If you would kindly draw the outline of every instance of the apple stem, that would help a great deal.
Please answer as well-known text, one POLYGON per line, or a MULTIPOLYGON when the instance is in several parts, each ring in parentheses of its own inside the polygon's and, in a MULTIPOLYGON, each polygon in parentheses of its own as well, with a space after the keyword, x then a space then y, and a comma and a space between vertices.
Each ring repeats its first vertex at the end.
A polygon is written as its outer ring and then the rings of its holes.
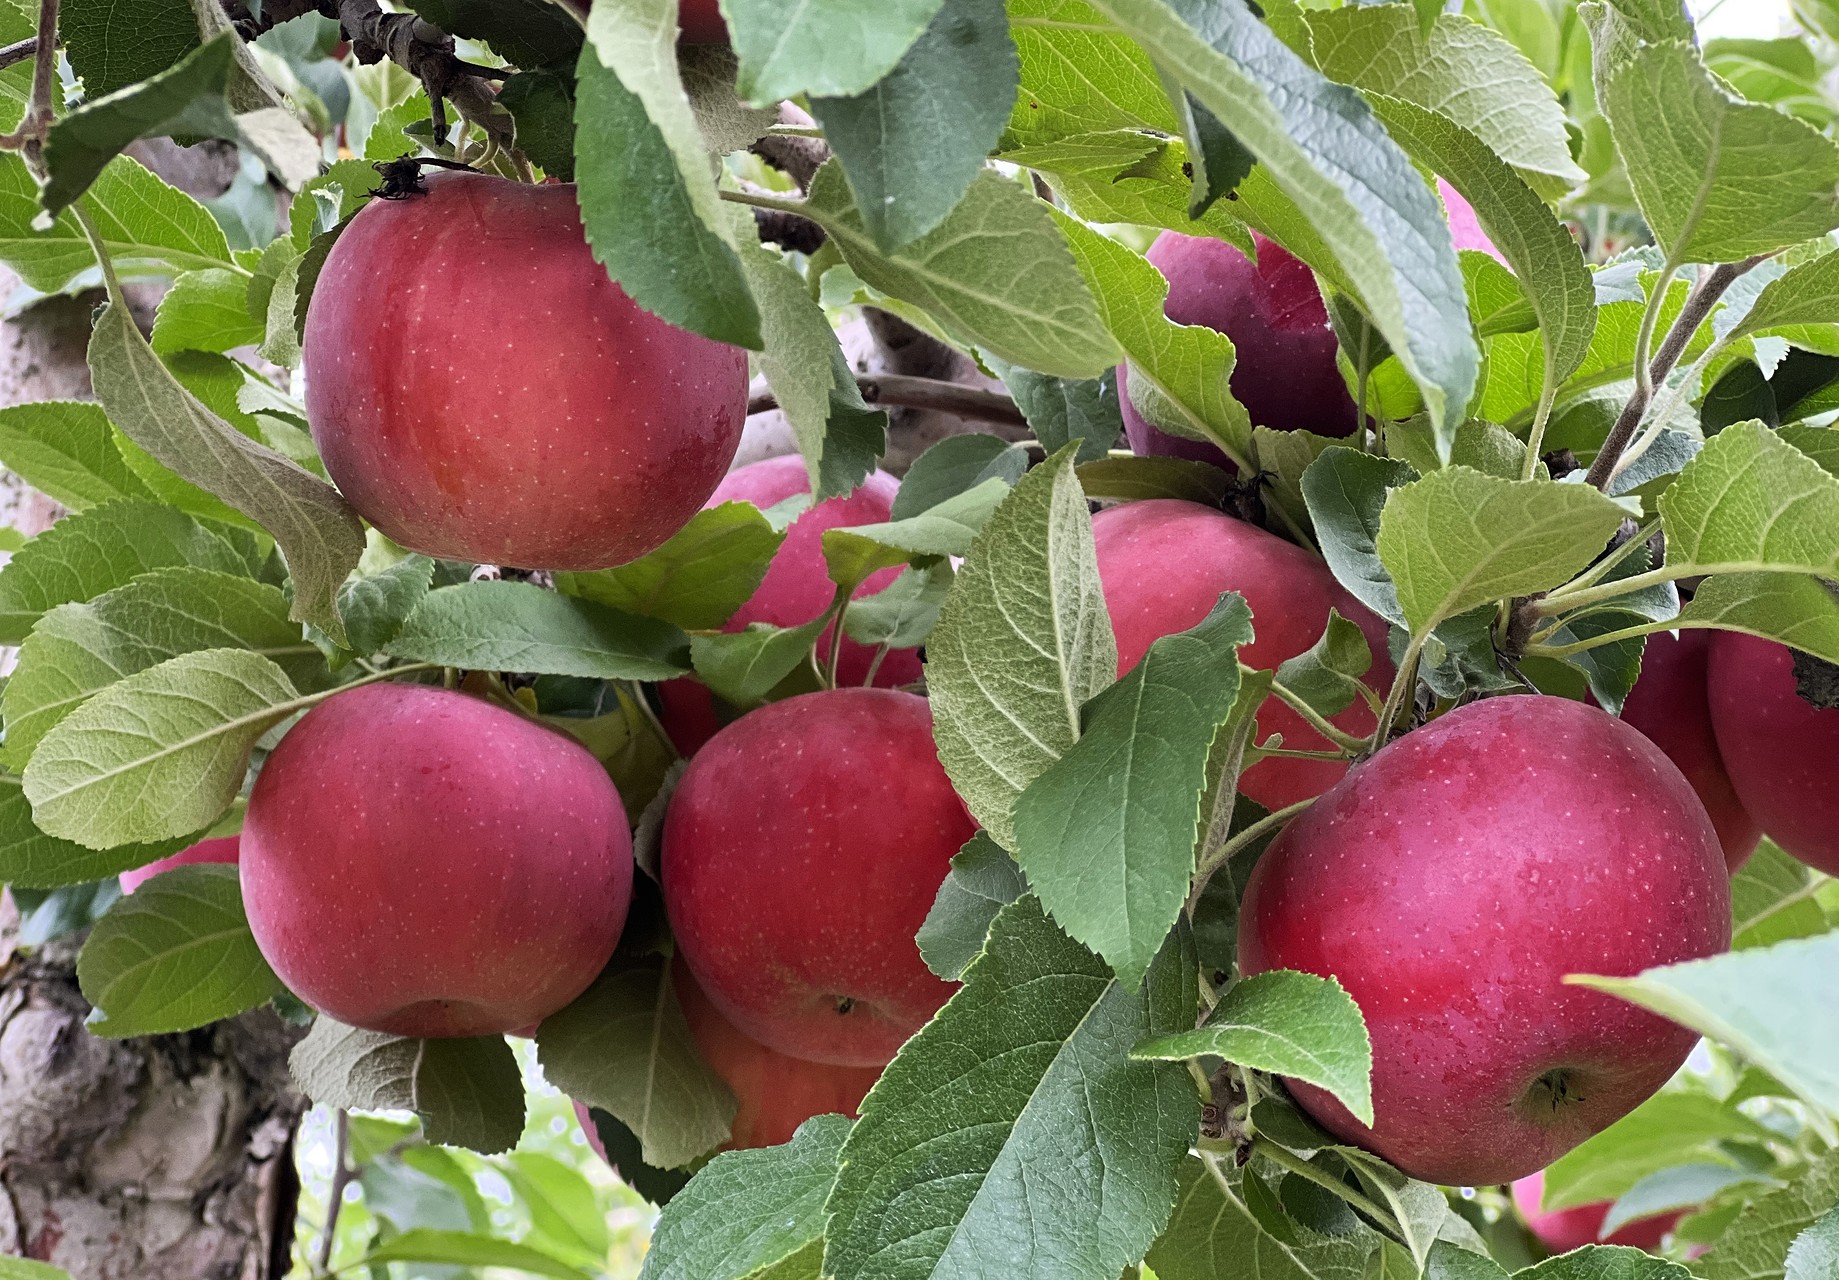
POLYGON ((1326 1189, 1371 1219, 1389 1234, 1397 1237, 1402 1234, 1394 1215, 1360 1192, 1347 1186, 1344 1182, 1263 1135, 1257 1135, 1252 1139, 1250 1151, 1253 1156, 1261 1155, 1289 1171, 1326 1189))

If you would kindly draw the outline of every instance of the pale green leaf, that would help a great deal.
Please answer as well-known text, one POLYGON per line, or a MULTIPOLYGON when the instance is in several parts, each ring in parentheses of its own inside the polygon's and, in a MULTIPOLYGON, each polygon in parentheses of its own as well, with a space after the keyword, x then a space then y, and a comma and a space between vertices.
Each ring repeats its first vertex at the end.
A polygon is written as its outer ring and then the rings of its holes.
POLYGON ((1816 577, 1787 573, 1725 573, 1706 579, 1675 620, 1677 627, 1706 627, 1741 631, 1787 644, 1839 664, 1839 593, 1816 577))
POLYGON ((784 537, 749 503, 730 502, 699 512, 662 547, 639 559, 609 570, 556 574, 558 590, 632 614, 662 619, 685 629, 712 629, 722 626, 757 589, 784 537))
POLYGON ((87 402, 45 401, 0 408, 0 463, 33 487, 75 512, 115 500, 151 498, 152 494, 124 461, 114 442, 114 429, 99 406, 87 402))
POLYGON ((1839 578, 1839 478, 1758 422, 1730 426, 1710 440, 1659 501, 1671 564, 1710 574, 1755 571, 1790 571, 1839 578))
POLYGON ((464 1268, 491 1267, 566 1280, 589 1280, 590 1273, 529 1245, 487 1235, 417 1226, 393 1236, 369 1250, 350 1267, 386 1267, 390 1263, 450 1264, 464 1268))
POLYGON ((1839 1154, 1830 1152, 1809 1164, 1790 1185, 1749 1202, 1720 1237, 1709 1254, 1698 1263, 1698 1274, 1709 1280, 1788 1280, 1786 1255, 1799 1235, 1829 1215, 1839 1198, 1839 1154))
POLYGON ((799 95, 836 96, 863 92, 891 71, 939 10, 943 0, 880 0, 867 6, 850 0, 729 0, 723 8, 740 62, 738 92, 758 106, 799 95))
POLYGON ((160 301, 151 337, 152 349, 161 354, 187 349, 218 352, 263 341, 265 324, 251 315, 248 305, 249 277, 221 267, 183 273, 160 301))

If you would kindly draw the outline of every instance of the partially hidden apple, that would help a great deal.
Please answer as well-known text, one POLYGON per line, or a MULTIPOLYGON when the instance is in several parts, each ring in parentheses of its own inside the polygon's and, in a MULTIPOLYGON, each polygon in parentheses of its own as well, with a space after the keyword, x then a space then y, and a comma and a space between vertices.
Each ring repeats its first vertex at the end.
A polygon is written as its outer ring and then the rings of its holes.
POLYGON ((1621 718, 1643 732, 1680 768, 1705 806, 1721 841, 1727 864, 1733 873, 1750 857, 1759 842, 1763 830, 1739 798, 1721 754, 1712 721, 1707 672, 1713 637, 1705 630, 1685 630, 1676 636, 1662 632, 1648 638, 1637 682, 1625 702, 1621 718))
POLYGON ((679 953, 712 1003, 741 1031, 783 1054, 841 1066, 880 1067, 944 1002, 954 988, 929 972, 914 941, 954 855, 976 830, 935 756, 928 703, 907 692, 857 688, 805 694, 767 705, 725 727, 691 760, 668 806, 661 841, 661 884, 679 953))
POLYGON ((1839 710, 1817 708, 1798 695, 1793 653, 1784 645, 1739 633, 1718 631, 1710 642, 1709 698, 1718 745, 1738 797, 1763 830, 1788 853, 1827 875, 1839 874, 1839 710))
POLYGON ((1512 1183, 1511 1194, 1513 1202, 1530 1232, 1545 1248, 1556 1254, 1594 1244, 1616 1245, 1648 1250, 1657 1249, 1683 1216, 1683 1212, 1674 1212, 1633 1220, 1604 1237, 1601 1232, 1613 1202, 1604 1201, 1561 1210, 1543 1210, 1544 1176, 1541 1171, 1512 1183))
POLYGON ((746 352, 676 328, 634 304, 594 259, 583 234, 573 185, 532 185, 474 173, 439 172, 425 178, 425 193, 370 201, 340 236, 317 281, 304 330, 304 366, 309 423, 329 475, 361 514, 400 545, 441 558, 540 569, 587 570, 629 562, 662 544, 693 515, 721 479, 738 445, 747 407, 746 352))
POLYGON ((592 982, 612 954, 629 907, 633 869, 631 838, 620 796, 597 759, 571 740, 517 714, 464 694, 424 686, 378 683, 342 691, 309 712, 269 754, 251 794, 241 842, 241 882, 251 928, 261 952, 288 987, 310 1006, 353 1026, 410 1037, 491 1035, 522 1031, 568 1004, 592 982))
MULTIPOLYGON (((1170 283, 1164 313, 1177 324, 1205 326, 1228 335, 1237 353, 1229 381, 1233 395, 1244 405, 1253 424, 1280 430, 1304 430, 1338 439, 1354 434, 1358 415, 1336 363, 1337 344, 1316 280, 1307 265, 1262 235, 1254 233, 1257 261, 1223 240, 1164 231, 1146 255, 1170 283)), ((1131 449, 1139 455, 1164 455, 1204 461, 1232 469, 1224 453, 1214 445, 1165 433, 1143 418, 1129 397, 1129 367, 1119 366, 1120 405, 1131 449)))
MULTIPOLYGON (((803 625, 820 616, 833 603, 836 589, 827 574, 821 536, 832 528, 888 522, 899 485, 897 478, 877 470, 850 494, 825 500, 798 516, 789 528, 758 589, 723 628, 736 633, 757 622, 788 628, 803 625)), ((810 491, 809 474, 801 457, 770 458, 735 469, 719 484, 705 506, 740 501, 765 509, 810 491)), ((721 725, 708 690, 689 676, 658 685, 663 723, 681 754, 693 755, 721 725)), ((837 684, 852 687, 862 685, 874 668, 874 685, 888 689, 918 681, 923 669, 916 649, 890 650, 875 668, 876 648, 844 637, 838 652, 837 684)), ((854 594, 858 598, 884 590, 902 571, 892 567, 871 575, 854 594)), ((816 644, 821 658, 830 652, 833 628, 826 628, 816 644)))
POLYGON ((238 863, 239 837, 230 836, 204 840, 166 857, 138 868, 123 872, 119 877, 122 894, 129 894, 156 875, 178 867, 199 864, 234 864, 238 863))
POLYGON ((1238 958, 1245 975, 1288 968, 1337 979, 1364 1013, 1372 1045, 1373 1126, 1363 1124, 1325 1090, 1290 1080, 1292 1096, 1328 1130, 1426 1181, 1456 1185, 1499 1184, 1532 1174, 1639 1105, 1679 1068, 1697 1040, 1695 1033, 1602 992, 1563 981, 1571 973, 1622 976, 1723 951, 1730 940, 1730 880, 1713 826, 1684 776, 1647 737, 1596 707, 1556 697, 1520 694, 1467 704, 1385 746, 1286 826, 1252 871, 1239 920, 1238 958))
POLYGON ((678 17, 681 42, 689 44, 727 43, 729 39, 728 29, 719 9, 718 0, 682 0, 678 17))
MULTIPOLYGON (((1099 573, 1118 646, 1120 677, 1138 665, 1155 639, 1193 627, 1206 617, 1224 591, 1240 592, 1252 610, 1255 641, 1239 653, 1246 664, 1268 670, 1312 647, 1324 632, 1331 608, 1361 627, 1374 658, 1365 680, 1383 695, 1392 678, 1385 624, 1339 586, 1322 559, 1257 527, 1200 504, 1172 499, 1153 499, 1107 508, 1092 519, 1099 573)), ((1270 758, 1253 765, 1240 780, 1241 791, 1267 808, 1277 809, 1321 793, 1347 771, 1344 761, 1270 758)), ((1279 732, 1285 749, 1323 751, 1333 746, 1294 711, 1273 698, 1257 714, 1260 742, 1279 732)), ((1336 726, 1356 735, 1371 734, 1377 719, 1367 702, 1358 699, 1331 720, 1336 726)))
POLYGON ((1506 266, 1506 259, 1481 227, 1479 218, 1472 204, 1444 179, 1440 178, 1436 181, 1438 193, 1443 203, 1455 248, 1485 252, 1506 266))

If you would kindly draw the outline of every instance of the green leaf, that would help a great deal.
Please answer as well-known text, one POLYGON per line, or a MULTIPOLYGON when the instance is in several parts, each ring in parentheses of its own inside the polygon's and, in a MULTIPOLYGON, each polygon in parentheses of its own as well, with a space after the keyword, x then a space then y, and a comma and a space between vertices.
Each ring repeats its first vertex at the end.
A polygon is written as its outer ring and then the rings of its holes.
POLYGON ((783 411, 811 477, 814 496, 819 499, 851 492, 867 474, 885 447, 886 414, 868 411, 830 322, 798 272, 777 252, 753 241, 752 219, 744 211, 737 211, 736 223, 747 228, 739 259, 761 311, 761 327, 765 346, 758 362, 783 411))
POLYGON ((1403 626, 1405 619, 1397 587, 1378 550, 1378 539, 1390 493, 1416 479, 1415 471, 1402 461, 1381 458, 1347 447, 1330 448, 1305 470, 1301 485, 1323 555, 1338 582, 1364 604, 1386 620, 1403 626))
POLYGON ((1490 1257, 1461 1248, 1445 1240, 1439 1240, 1432 1245, 1425 1270, 1425 1280, 1507 1280, 1507 1272, 1490 1257))
POLYGON ((349 1027, 320 1014, 306 1037, 289 1054, 289 1071, 300 1090, 322 1106, 359 1110, 410 1109, 421 1116, 428 1141, 466 1147, 487 1155, 511 1149, 524 1126, 524 1092, 515 1056, 502 1037, 410 1039, 349 1027))
POLYGON ((796 1255, 824 1236, 826 1199, 836 1178, 838 1153, 851 1129, 850 1120, 831 1114, 805 1121, 787 1145, 724 1153, 714 1159, 662 1210, 640 1280, 741 1280, 796 1255))
POLYGON ((1708 627, 1742 631, 1791 645, 1831 662, 1839 662, 1839 596, 1818 578, 1788 573, 1726 573, 1706 579, 1674 621, 1680 627, 1708 627))
POLYGON ((134 844, 98 851, 43 834, 32 822, 31 809, 17 777, 0 776, 0 881, 18 889, 55 888, 88 884, 152 862, 196 842, 192 835, 148 845, 134 844))
POLYGON ((123 460, 114 443, 114 429, 101 409, 92 403, 69 401, 43 401, 0 408, 0 463, 24 481, 74 512, 115 500, 151 498, 151 493, 123 460))
POLYGON ((769 695, 803 666, 814 676, 810 665, 812 649, 829 618, 828 613, 798 628, 780 628, 761 623, 750 623, 743 631, 730 634, 694 635, 690 638, 692 662, 696 673, 717 695, 737 708, 748 709, 760 705, 769 695))
POLYGON ((1631 1222, 1667 1213, 1694 1212, 1711 1203, 1714 1197, 1731 1187, 1746 1183, 1770 1184, 1773 1180, 1762 1174, 1733 1168, 1725 1164, 1701 1163, 1680 1165, 1647 1176, 1616 1200, 1599 1228, 1599 1236, 1612 1235, 1631 1222))
POLYGON ((1287 970, 1273 970, 1242 980, 1229 989, 1200 1028, 1150 1039, 1133 1050, 1132 1057, 1177 1060, 1212 1054, 1244 1067, 1298 1079, 1329 1091, 1364 1124, 1372 1124, 1371 1070, 1372 1053, 1364 1019, 1351 997, 1335 980, 1287 970))
POLYGON ((285 990, 258 950, 245 915, 236 867, 193 865, 162 873, 118 901, 92 930, 78 958, 77 973, 83 995, 97 1011, 87 1022, 92 1033, 115 1038, 185 1031, 257 1007, 285 990))
POLYGON ((405 5, 449 35, 486 42, 502 57, 518 66, 542 66, 571 61, 582 42, 579 24, 545 0, 411 0, 405 5))
MULTIPOLYGON (((1468 321, 1466 294, 1441 209, 1416 171, 1353 90, 1321 78, 1245 7, 1192 0, 1097 0, 1093 6, 1139 42, 1152 58, 1218 118, 1228 122, 1284 205, 1300 213, 1353 293, 1417 384, 1443 439, 1462 421, 1480 362, 1468 321)), ((1280 234, 1276 238, 1315 266, 1325 255, 1280 234)), ((1249 182, 1241 186, 1242 201, 1258 197, 1261 189, 1249 182)))
POLYGON ((1655 1095, 1633 1112, 1547 1167, 1544 1201, 1550 1211, 1617 1199, 1650 1175, 1681 1164, 1710 1161, 1729 1163, 1723 1144, 1769 1142, 1768 1130, 1730 1106, 1703 1093, 1669 1090, 1655 1095))
POLYGON ((1060 379, 1010 365, 999 370, 1006 386, 1036 437, 1050 454, 1075 441, 1080 441, 1078 460, 1083 464, 1104 458, 1123 431, 1117 379, 1113 372, 1094 379, 1060 379))
POLYGON ((906 520, 972 489, 987 480, 996 477, 1012 487, 1027 470, 1027 450, 991 434, 969 433, 945 437, 922 453, 908 468, 893 502, 890 519, 896 522, 906 520))
POLYGON ((632 964, 610 966, 580 998, 543 1021, 536 1036, 538 1055, 546 1080, 572 1097, 605 1110, 627 1125, 641 1142, 644 1162, 663 1169, 686 1165, 727 1141, 736 1105, 732 1092, 701 1059, 677 999, 668 960, 650 955, 632 964))
POLYGON ((1332 608, 1323 635, 1310 649, 1280 664, 1276 674, 1278 682, 1324 716, 1332 717, 1349 707, 1361 696, 1362 678, 1371 669, 1372 653, 1365 635, 1358 626, 1332 608))
POLYGON ((1204 620, 1191 629, 1155 640, 1140 664, 1082 708, 1083 729, 1077 741, 1028 785, 1014 806, 1015 856, 1045 908, 1068 934, 1105 957, 1126 989, 1139 987, 1188 897, 1215 733, 1232 711, 1239 691, 1238 647, 1252 641, 1252 616, 1242 597, 1226 592, 1204 620))
POLYGON ((1614 994, 1724 1043, 1789 1086, 1811 1106, 1839 1119, 1839 1015, 1825 993, 1825 975, 1839 959, 1839 932, 1647 970, 1632 979, 1571 975, 1567 980, 1614 994))
POLYGON ((248 306, 249 277, 220 267, 181 274, 160 302, 151 340, 154 351, 162 354, 185 349, 219 352, 262 342, 266 326, 251 316, 248 306))
POLYGON ((50 1264, 16 1257, 0 1257, 0 1280, 73 1280, 67 1271, 50 1264))
POLYGON ((983 168, 986 155, 995 147, 1016 98, 1019 70, 1002 0, 945 0, 925 30, 889 72, 862 93, 846 97, 812 97, 810 107, 843 166, 866 227, 882 253, 891 252, 934 229, 947 216, 983 168))
POLYGON ((647 0, 641 5, 602 5, 592 13, 594 32, 577 65, 576 174, 583 224, 594 255, 635 302, 671 323, 713 339, 757 350, 761 347, 760 317, 718 206, 712 174, 674 64, 674 32, 643 29, 670 8, 667 0, 647 0))
POLYGON ((42 207, 54 217, 84 193, 111 160, 137 138, 170 135, 213 137, 234 141, 266 164, 286 185, 297 186, 318 172, 319 145, 291 113, 277 105, 235 114, 229 96, 236 67, 237 36, 227 31, 192 52, 171 68, 108 97, 90 99, 54 123, 46 139, 43 157, 49 178, 39 196, 42 207))
POLYGON ((1009 133, 1013 145, 1047 145, 1071 137, 1144 127, 1166 134, 1178 133, 1178 122, 1151 60, 1139 46, 1113 27, 1084 0, 1014 0, 1008 7, 1022 68, 1023 93, 1012 114, 1009 133))
POLYGON ((0 572, 0 642, 19 644, 42 615, 61 604, 88 600, 124 584, 140 574, 163 567, 191 565, 232 574, 248 572, 246 566, 228 542, 181 513, 148 501, 111 502, 63 519, 24 546, 0 572))
POLYGON ((1749 1202, 1698 1265, 1704 1280, 1800 1280, 1800 1276, 1789 1276, 1787 1255, 1800 1235, 1831 1216, 1835 1202, 1839 1200, 1839 1154, 1829 1153, 1809 1165, 1790 1185, 1749 1202))
POLYGON ((1012 815, 1020 793, 1078 740, 1081 707, 1115 679, 1117 655, 1100 587, 1089 513, 1072 464, 1073 451, 1065 448, 1024 477, 995 512, 971 546, 928 644, 928 686, 940 759, 974 817, 1006 848, 1016 843, 1012 815))
POLYGON ((1516 1274, 1526 1280, 1693 1280, 1693 1274, 1679 1263, 1653 1256, 1639 1249, 1622 1246, 1586 1245, 1576 1250, 1525 1269, 1516 1274))
POLYGON ((977 535, 1011 491, 1006 478, 992 477, 915 515, 885 523, 843 527, 824 531, 821 540, 830 578, 840 587, 852 593, 874 572, 908 562, 968 554, 977 535))
POLYGON ((1283 1241, 1266 1230, 1249 1202, 1260 1183, 1230 1160, 1188 1158, 1182 1162, 1175 1210, 1168 1227, 1146 1258, 1159 1280, 1215 1280, 1223 1276, 1249 1275, 1264 1280, 1368 1280, 1367 1261, 1381 1239, 1362 1225, 1353 1225, 1352 1234, 1338 1237, 1298 1232, 1296 1241, 1283 1241))
POLYGON ((505 80, 497 101, 514 117, 516 144, 546 174, 566 183, 575 180, 575 86, 573 78, 549 68, 514 72, 505 80))
POLYGON ((1589 177, 1572 159, 1563 108, 1538 70, 1501 34, 1468 18, 1446 12, 1424 31, 1415 16, 1396 4, 1307 12, 1314 64, 1331 79, 1352 85, 1370 95, 1407 101, 1476 136, 1488 150, 1514 168, 1543 199, 1557 199, 1589 177))
POLYGON ((893 648, 915 648, 927 642, 956 575, 949 561, 941 560, 922 567, 911 567, 880 592, 852 600, 843 620, 845 634, 860 644, 893 648))
POLYGON ((1216 444, 1243 469, 1250 469, 1252 424, 1246 411, 1232 394, 1228 382, 1237 355, 1227 335, 1207 327, 1178 325, 1163 314, 1169 283, 1151 263, 1125 246, 1069 218, 1057 220, 1096 299, 1105 325, 1129 358, 1131 396, 1141 407, 1151 396, 1158 411, 1150 415, 1166 430, 1216 444))
POLYGON ((1793 938, 1809 937, 1828 932, 1827 916, 1815 896, 1821 885, 1807 866, 1785 853, 1771 840, 1765 840, 1732 879, 1733 951, 1765 946, 1793 938))
POLYGON ((1723 323, 1732 310, 1728 302, 1713 321, 1720 335, 1729 343, 1753 334, 1813 325, 1828 325, 1839 312, 1839 254, 1828 252, 1792 267, 1764 285, 1751 304, 1733 323, 1723 323))
POLYGON ((1628 512, 1595 489, 1583 485, 1504 480, 1461 466, 1450 466, 1397 489, 1389 496, 1381 517, 1377 546, 1379 558, 1397 586, 1401 612, 1414 633, 1425 634, 1442 622, 1479 605, 1507 597, 1546 590, 1564 582, 1596 558, 1628 512))
POLYGON ((1710 440, 1658 502, 1672 564, 1697 566, 1696 572, 1794 571, 1839 578, 1839 479, 1758 422, 1730 426, 1710 440))
POLYGON ((566 675, 603 679, 662 680, 687 672, 687 637, 674 625, 548 591, 529 583, 501 581, 463 584, 432 591, 419 603, 385 651, 393 655, 468 669, 566 675))
POLYGON ((1622 6, 1594 5, 1583 12, 1595 51, 1596 97, 1625 164, 1637 203, 1658 244, 1674 262, 1733 262, 1817 237, 1839 225, 1839 145, 1808 124, 1768 106, 1742 101, 1703 65, 1691 40, 1635 30, 1622 6))
POLYGON ((24 775, 25 792, 40 830, 94 849, 194 833, 218 819, 240 788, 256 739, 302 706, 302 699, 281 668, 268 659, 238 648, 188 653, 127 677, 92 697, 53 728, 40 743, 24 775))
POLYGON ((363 552, 362 522, 333 487, 291 461, 242 434, 211 411, 173 377, 138 332, 125 305, 112 301, 97 318, 87 353, 97 395, 110 419, 165 467, 220 498, 273 535, 285 558, 295 591, 290 617, 311 623, 338 640, 344 635, 334 595, 363 552))
POLYGON ((378 653, 399 634, 412 612, 427 595, 436 566, 431 558, 411 553, 375 571, 366 573, 364 564, 341 586, 338 596, 339 611, 345 622, 351 651, 363 655, 378 653))
POLYGON ((557 588, 563 592, 630 613, 660 619, 691 631, 721 627, 757 589, 784 537, 750 503, 730 502, 699 512, 664 545, 640 559, 615 568, 583 573, 557 573, 557 588))
POLYGON ((863 1104, 861 1117, 842 1150, 836 1184, 827 1204, 825 1273, 839 1280, 915 1280, 964 1274, 997 1257, 1007 1276, 1112 1279, 1154 1241, 1173 1203, 1179 1164, 1197 1131, 1198 1103, 1191 1081, 1179 1065, 1130 1061, 1128 1047, 1149 1035, 1191 1024, 1195 1000, 1191 941, 1183 930, 1163 952, 1139 993, 1117 982, 1103 962, 1059 932, 1032 897, 1005 906, 992 925, 988 946, 966 971, 965 984, 932 1022, 905 1045, 863 1104), (1054 1170, 1054 1193, 1038 1195, 1037 1173, 1054 1170))
POLYGON ((949 981, 959 981, 970 963, 983 951, 991 923, 1002 908, 1028 891, 1026 880, 1009 855, 984 832, 978 832, 952 859, 951 870, 940 887, 934 903, 915 938, 923 958, 932 972, 949 981))
POLYGON ((588 1280, 589 1273, 531 1246, 486 1235, 415 1226, 370 1249, 345 1269, 385 1267, 390 1263, 452 1264, 456 1266, 504 1268, 564 1280, 588 1280))
POLYGON ((796 96, 845 96, 864 92, 890 72, 941 8, 942 0, 885 0, 869 6, 846 0, 729 0, 723 9, 740 62, 738 92, 757 106, 796 96))
POLYGON ((196 18, 185 0, 154 0, 126 9, 107 0, 68 0, 59 11, 59 35, 73 70, 82 79, 84 96, 93 100, 152 77, 180 60, 200 43, 196 18))
POLYGON ((1234 482, 1226 472, 1208 463, 1165 457, 1110 457, 1078 465, 1078 476, 1088 496, 1096 500, 1135 501, 1158 498, 1172 498, 1220 507, 1232 491, 1234 482))
MULTIPOLYGON (((86 204, 119 273, 129 278, 174 274, 179 271, 234 265, 223 231, 202 204, 160 180, 132 159, 120 156, 105 167, 87 194, 86 204)), ((82 274, 95 270, 95 258, 72 214, 62 213, 48 231, 35 230, 39 189, 17 154, 0 154, 0 258, 31 287, 47 294, 63 290, 82 274)))
MULTIPOLYGON (((1374 109, 1400 144, 1448 180, 1474 208, 1483 229, 1508 262, 1537 319, 1545 371, 1543 384, 1554 392, 1585 361, 1598 319, 1593 283, 1576 240, 1534 191, 1474 134, 1409 102, 1380 100, 1374 109)), ((1517 110, 1495 114, 1510 121, 1521 118, 1517 110)), ((1380 13, 1382 8, 1343 12, 1380 13)))
POLYGON ((88 602, 65 604, 42 617, 20 650, 17 666, 0 699, 5 711, 6 736, 0 759, 15 770, 24 766, 43 737, 88 698, 120 680, 182 654, 207 649, 242 649, 276 661, 296 688, 309 689, 329 683, 323 657, 288 618, 285 595, 274 586, 210 569, 178 567, 151 571, 88 602))
POLYGON ((1048 374, 1076 378, 1097 376, 1117 362, 1118 351, 1100 320, 1094 295, 1082 278, 1045 205, 1014 182, 988 171, 979 174, 962 200, 936 229, 889 255, 877 250, 838 166, 831 162, 816 174, 805 209, 827 230, 851 268, 870 286, 922 309, 951 331, 1004 359, 1048 374))
POLYGON ((706 149, 716 156, 751 147, 778 122, 777 104, 758 108, 742 102, 735 92, 737 64, 732 48, 726 44, 679 44, 678 54, 679 68, 706 149))

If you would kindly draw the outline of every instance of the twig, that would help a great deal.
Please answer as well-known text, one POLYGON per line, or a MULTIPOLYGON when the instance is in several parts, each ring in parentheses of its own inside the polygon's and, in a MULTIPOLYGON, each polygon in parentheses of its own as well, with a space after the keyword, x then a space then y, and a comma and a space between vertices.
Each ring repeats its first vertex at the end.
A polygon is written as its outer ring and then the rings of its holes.
MULTIPOLYGON (((953 414, 964 419, 1026 428, 1027 420, 1011 398, 1000 393, 937 379, 891 374, 862 374, 855 378, 865 402, 933 410, 953 414)), ((777 398, 769 391, 750 399, 747 411, 750 415, 778 408, 777 398)))
POLYGON ((35 66, 28 108, 17 130, 0 138, 0 149, 21 152, 30 168, 42 178, 40 154, 44 140, 54 120, 52 97, 57 81, 57 40, 59 0, 41 0, 37 36, 30 43, 35 66))
POLYGON ((37 47, 37 37, 33 36, 0 48, 0 69, 7 68, 35 55, 37 47))
POLYGON ((431 101, 436 139, 446 132, 443 101, 451 102, 464 120, 480 128, 494 144, 508 152, 514 145, 514 130, 509 116, 498 107, 495 95, 478 70, 456 57, 453 38, 414 14, 384 13, 377 0, 337 0, 337 17, 359 63, 371 64, 387 58, 405 69, 425 86, 431 101))
POLYGON ((349 1162, 349 1113, 342 1107, 336 1112, 334 1166, 328 1197, 326 1214, 316 1258, 316 1268, 321 1273, 327 1273, 334 1244, 336 1231, 345 1190, 355 1176, 349 1162))
MULTIPOLYGON (((1700 326, 1732 283, 1767 257, 1760 254, 1738 263, 1719 264, 1695 285, 1648 367, 1637 366, 1638 384, 1588 471, 1585 482, 1605 491, 1616 471, 1619 460, 1630 444, 1652 398, 1653 388, 1664 383, 1700 326)), ((1671 277, 1665 272, 1656 287, 1662 299, 1671 277)))

